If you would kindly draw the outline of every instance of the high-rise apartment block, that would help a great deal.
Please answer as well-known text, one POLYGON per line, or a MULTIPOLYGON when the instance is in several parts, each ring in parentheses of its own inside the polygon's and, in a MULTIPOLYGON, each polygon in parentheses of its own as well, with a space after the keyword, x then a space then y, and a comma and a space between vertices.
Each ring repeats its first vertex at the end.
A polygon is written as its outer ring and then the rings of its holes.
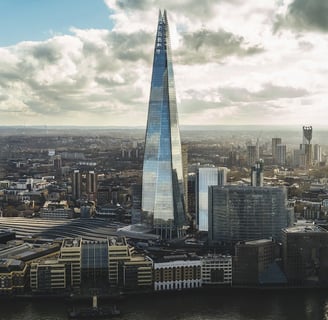
POLYGON ((181 235, 185 220, 184 197, 184 183, 181 146, 175 90, 173 69, 170 44, 169 28, 167 18, 166 11, 162 12, 160 11, 159 15, 156 39, 155 44, 153 66, 145 143, 145 149, 143 167, 142 200, 143 222, 151 226, 157 234, 164 238, 170 238, 181 235))

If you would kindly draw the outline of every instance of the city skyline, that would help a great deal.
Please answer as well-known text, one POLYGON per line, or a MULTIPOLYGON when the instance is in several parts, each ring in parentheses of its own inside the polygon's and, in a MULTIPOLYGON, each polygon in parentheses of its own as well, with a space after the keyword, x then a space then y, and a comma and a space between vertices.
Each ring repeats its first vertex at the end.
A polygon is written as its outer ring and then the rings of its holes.
POLYGON ((178 109, 181 125, 213 125, 282 124, 324 126, 328 88, 325 81, 327 70, 324 66, 328 48, 328 7, 323 0, 310 1, 294 0, 259 3, 255 1, 207 1, 203 3, 191 0, 180 3, 172 1, 93 1, 44 3, 37 1, 26 3, 6 0, 1 2, 1 26, 5 34, 0 43, 0 103, 1 125, 69 125, 112 126, 146 126, 153 46, 157 14, 160 8, 167 8, 170 24, 178 109))

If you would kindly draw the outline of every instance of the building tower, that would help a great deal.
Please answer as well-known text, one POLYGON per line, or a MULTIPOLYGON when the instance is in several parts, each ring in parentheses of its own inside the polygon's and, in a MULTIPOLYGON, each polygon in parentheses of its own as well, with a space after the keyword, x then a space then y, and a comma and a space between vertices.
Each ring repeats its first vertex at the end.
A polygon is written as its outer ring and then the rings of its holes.
POLYGON ((76 200, 80 199, 82 191, 81 192, 82 186, 82 176, 80 171, 78 170, 74 170, 72 177, 72 196, 74 200, 76 200))
POLYGON ((251 186, 256 187, 263 187, 264 175, 264 171, 263 173, 264 167, 264 163, 262 159, 261 159, 257 161, 256 161, 255 165, 251 167, 251 186))
POLYGON ((277 150, 276 156, 277 164, 280 165, 285 166, 287 161, 287 156, 286 158, 287 153, 287 149, 286 144, 278 144, 277 147, 276 152, 277 150))
POLYGON ((312 138, 312 126, 303 126, 303 145, 305 156, 305 165, 306 169, 310 168, 312 164, 312 146, 311 142, 312 138))
POLYGON ((175 91, 174 78, 171 54, 169 30, 166 11, 162 13, 160 10, 154 52, 153 66, 145 143, 145 149, 143 167, 142 199, 143 223, 147 224, 153 227, 154 231, 164 239, 169 239, 176 236, 180 237, 182 228, 185 222, 183 182, 183 173, 181 145, 175 91))
POLYGON ((247 164, 250 166, 254 165, 257 159, 257 149, 256 145, 248 145, 247 148, 247 164))
POLYGON ((282 139, 280 138, 272 138, 272 163, 275 164, 277 163, 277 146, 281 144, 282 144, 282 139))
POLYGON ((86 174, 86 191, 88 200, 93 201, 95 201, 97 198, 97 173, 96 175, 95 171, 88 171, 86 174))

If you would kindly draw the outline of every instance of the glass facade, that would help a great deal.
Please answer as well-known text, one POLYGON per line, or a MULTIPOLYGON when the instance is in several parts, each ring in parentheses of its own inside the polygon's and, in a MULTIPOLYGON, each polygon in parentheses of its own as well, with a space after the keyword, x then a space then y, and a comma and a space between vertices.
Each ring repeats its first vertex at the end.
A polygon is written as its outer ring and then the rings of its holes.
POLYGON ((197 188, 196 200, 197 208, 196 223, 199 231, 208 231, 208 187, 218 185, 218 169, 215 167, 208 167, 206 168, 198 168, 197 174, 197 178, 196 182, 197 188))
POLYGON ((184 222, 183 186, 183 175, 181 145, 178 121, 176 98, 172 62, 170 43, 169 29, 167 20, 166 11, 159 13, 159 17, 155 44, 152 76, 145 143, 145 150, 143 168, 143 176, 142 199, 143 222, 153 227, 158 235, 159 233, 162 238, 171 238, 182 226, 184 222))
POLYGON ((222 242, 229 244, 241 241, 246 241, 270 238, 281 240, 281 229, 288 225, 288 220, 289 212, 286 206, 287 200, 286 189, 277 187, 241 187, 237 186, 215 187, 209 187, 209 241, 222 242))

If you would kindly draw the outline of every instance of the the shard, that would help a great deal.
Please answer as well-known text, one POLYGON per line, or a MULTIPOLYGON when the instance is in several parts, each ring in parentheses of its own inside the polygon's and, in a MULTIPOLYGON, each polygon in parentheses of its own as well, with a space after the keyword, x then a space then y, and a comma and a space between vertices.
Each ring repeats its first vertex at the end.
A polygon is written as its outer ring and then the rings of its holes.
POLYGON ((183 196, 183 174, 181 144, 178 119, 175 88, 171 52, 169 30, 166 11, 162 13, 160 10, 154 51, 153 66, 145 143, 145 148, 143 168, 142 206, 143 218, 143 222, 152 227, 156 233, 160 235, 162 239, 169 239, 173 237, 180 237, 185 220, 183 196))

